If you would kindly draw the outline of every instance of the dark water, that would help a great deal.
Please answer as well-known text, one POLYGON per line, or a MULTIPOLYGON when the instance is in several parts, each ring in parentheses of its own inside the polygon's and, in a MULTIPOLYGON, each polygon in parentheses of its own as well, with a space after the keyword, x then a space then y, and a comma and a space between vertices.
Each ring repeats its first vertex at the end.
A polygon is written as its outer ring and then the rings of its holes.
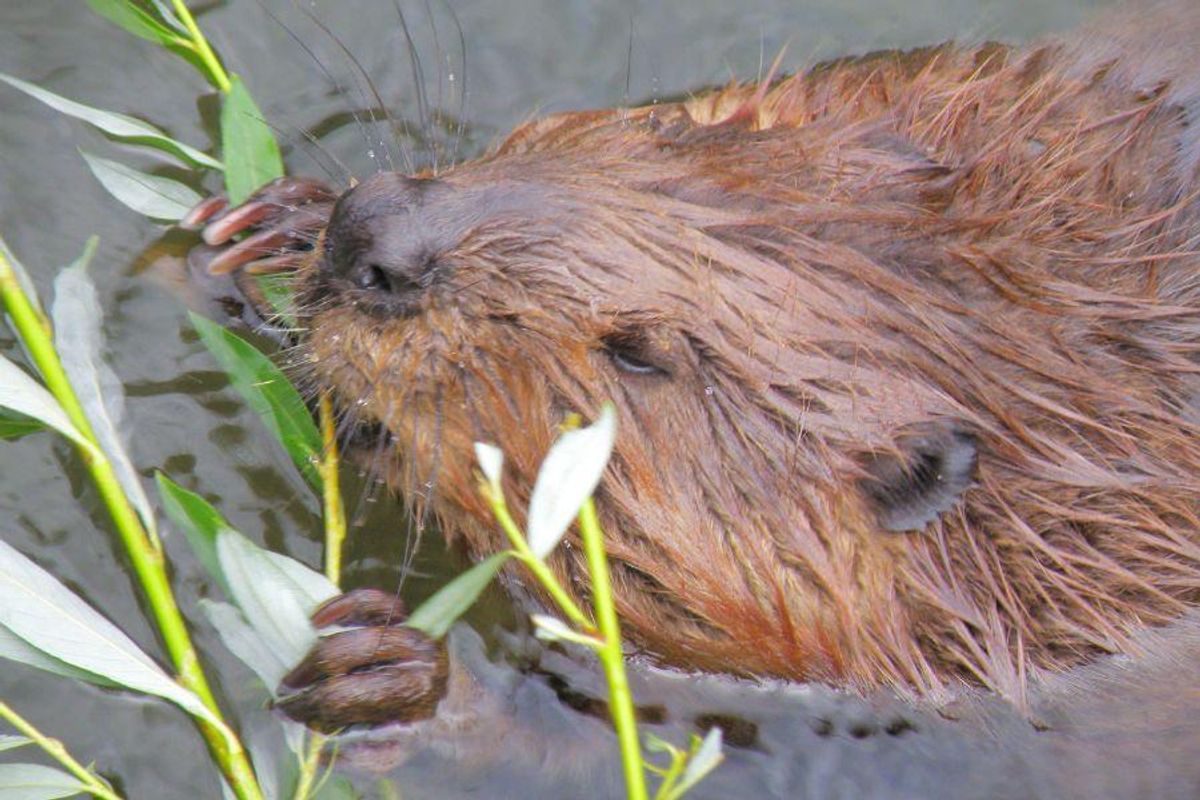
MULTIPOLYGON (((1087 0, 877 0, 606 2, 595 0, 450 1, 465 36, 466 67, 446 5, 406 4, 422 56, 428 99, 456 115, 465 73, 466 99, 460 155, 469 156, 533 113, 671 97, 734 77, 751 78, 787 44, 785 66, 793 69, 833 55, 961 38, 1019 40, 1072 25, 1098 3, 1087 0)), ((53 274, 77 255, 89 234, 102 237, 93 270, 107 315, 106 333, 113 366, 128 386, 134 460, 148 474, 157 467, 215 500, 227 518, 251 537, 314 564, 320 558, 314 501, 263 428, 230 390, 189 330, 179 285, 179 256, 190 240, 130 213, 110 198, 89 173, 75 148, 149 166, 139 155, 9 89, 0 86, 0 231, 48 296, 53 274)), ((362 176, 387 163, 386 147, 347 121, 346 112, 369 104, 338 47, 301 13, 310 8, 354 52, 391 108, 416 124, 418 101, 395 10, 383 0, 314 3, 236 0, 206 4, 200 21, 232 69, 244 75, 271 122, 293 143, 286 155, 292 172, 318 172, 322 162, 310 155, 297 131, 313 130, 331 154, 362 176), (346 88, 339 92, 273 15, 279 17, 346 88)), ((195 99, 206 88, 193 70, 171 55, 91 15, 78 0, 0 0, 0 70, 97 106, 144 116, 187 142, 206 147, 213 130, 214 103, 195 99)), ((0 445, 0 535, 52 571, 153 652, 159 652, 97 499, 67 445, 46 435, 0 445)), ((7 665, 0 675, 0 696, 139 797, 216 797, 220 791, 199 738, 183 714, 164 704, 104 693, 7 665)), ((610 744, 599 723, 541 706, 549 694, 538 686, 514 686, 501 670, 495 678, 499 692, 519 693, 564 744, 548 758, 517 734, 505 766, 455 771, 435 753, 417 754, 398 778, 404 797, 481 796, 569 796, 572 777, 603 786, 612 770, 590 760, 610 744)), ((767 687, 753 700, 711 689, 708 705, 761 710, 764 721, 757 749, 745 750, 710 792, 788 796, 824 779, 836 797, 838 780, 779 755, 810 737, 829 738, 817 712, 788 716, 784 689, 767 687)), ((178 590, 227 708, 238 707, 247 729, 265 735, 272 723, 252 708, 261 698, 248 673, 229 657, 199 615, 194 600, 216 592, 176 538, 169 542, 178 590)), ((349 552, 346 585, 395 586, 403 536, 395 515, 363 503, 349 552)), ((429 546, 406 590, 419 597, 448 572, 436 546, 429 546)), ((12 339, 0 331, 0 351, 14 355, 12 339)), ((693 686, 677 691, 692 705, 693 686)), ((863 791, 847 777, 846 792, 863 791)))

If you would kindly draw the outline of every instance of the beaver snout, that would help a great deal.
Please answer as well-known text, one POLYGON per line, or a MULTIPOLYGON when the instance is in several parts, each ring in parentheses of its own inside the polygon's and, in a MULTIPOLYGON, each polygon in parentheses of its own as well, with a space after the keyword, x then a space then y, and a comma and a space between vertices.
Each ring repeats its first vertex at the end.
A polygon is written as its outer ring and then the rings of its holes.
POLYGON ((369 304, 393 313, 413 313, 420 297, 445 271, 438 257, 457 242, 453 220, 454 212, 447 201, 452 193, 446 184, 434 179, 417 179, 394 173, 384 173, 375 176, 343 194, 336 203, 325 237, 325 249, 321 267, 328 277, 345 281, 353 289, 360 290, 369 304))

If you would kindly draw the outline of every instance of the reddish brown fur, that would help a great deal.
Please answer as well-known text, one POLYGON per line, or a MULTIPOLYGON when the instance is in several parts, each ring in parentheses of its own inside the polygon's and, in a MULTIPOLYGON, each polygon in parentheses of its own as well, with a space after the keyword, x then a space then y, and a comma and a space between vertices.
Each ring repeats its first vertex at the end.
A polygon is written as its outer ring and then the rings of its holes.
MULTIPOLYGON (((410 319, 366 312, 361 295, 320 268, 310 269, 308 359, 346 408, 383 422, 393 437, 392 481, 420 506, 427 493, 445 534, 479 556, 503 545, 478 491, 471 442, 489 440, 505 450, 509 505, 523 510, 538 465, 567 411, 591 415, 610 398, 620 414, 617 451, 598 495, 625 631, 657 659, 681 667, 936 692, 963 678, 1019 699, 1031 669, 1057 669, 1127 647, 1132 630, 1172 619, 1200 598, 1200 445, 1194 409, 1200 318, 1196 294, 1194 147, 1187 126, 1200 67, 1128 70, 1129 47, 1100 50, 1052 44, 1022 51, 992 45, 881 54, 827 65, 769 87, 735 86, 679 104, 559 115, 527 124, 487 156, 436 176, 457 199, 426 207, 431 222, 458 232, 435 256, 446 268, 410 319), (888 452, 905 426, 938 419, 960 419, 980 437, 977 482, 954 508, 918 533, 883 532, 859 483, 865 456, 888 452), (613 365, 604 344, 634 328, 670 376, 626 374, 613 365)), ((582 555, 569 540, 553 564, 569 585, 586 594, 582 555)))

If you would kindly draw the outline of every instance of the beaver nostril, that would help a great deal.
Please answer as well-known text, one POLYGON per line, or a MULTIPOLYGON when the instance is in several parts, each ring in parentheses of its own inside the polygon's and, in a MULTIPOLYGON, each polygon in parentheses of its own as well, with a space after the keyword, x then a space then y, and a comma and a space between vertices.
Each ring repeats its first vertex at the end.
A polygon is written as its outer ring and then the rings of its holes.
POLYGON ((386 272, 379 266, 375 264, 369 264, 358 273, 353 282, 357 288, 364 290, 388 291, 392 288, 386 272))
POLYGON ((376 263, 367 263, 356 270, 351 278, 353 285, 360 290, 392 295, 399 297, 421 291, 422 287, 420 283, 403 273, 380 265, 376 263))

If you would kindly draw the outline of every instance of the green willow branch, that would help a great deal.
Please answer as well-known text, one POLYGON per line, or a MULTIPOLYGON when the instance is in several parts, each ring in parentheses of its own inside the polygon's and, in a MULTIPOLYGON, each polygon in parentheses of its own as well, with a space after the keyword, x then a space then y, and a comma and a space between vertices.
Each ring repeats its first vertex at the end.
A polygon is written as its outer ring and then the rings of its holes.
POLYGON ((48 737, 42 733, 7 704, 0 700, 0 716, 80 780, 87 792, 103 800, 123 800, 103 778, 90 771, 71 756, 61 741, 48 737))
POLYGON ((503 495, 493 491, 485 482, 480 489, 509 540, 515 555, 530 571, 568 618, 586 632, 595 633, 597 628, 590 618, 583 612, 561 585, 547 565, 532 552, 524 536, 509 511, 503 495))
POLYGON ((592 499, 586 500, 579 513, 580 530, 592 585, 595 624, 575 603, 545 562, 532 552, 523 534, 510 513, 502 493, 484 480, 480 489, 509 540, 515 555, 532 573, 567 617, 584 632, 601 640, 593 647, 602 665, 609 690, 609 706, 618 740, 628 800, 648 800, 646 781, 632 697, 625 668, 619 628, 601 529, 592 499))
POLYGON ((619 743, 628 800, 646 800, 647 796, 643 758, 641 752, 633 701, 624 664, 618 617, 616 613, 602 531, 597 517, 593 500, 588 497, 579 513, 580 531, 592 584, 593 605, 598 627, 604 643, 597 651, 605 674, 609 690, 609 707, 619 743))
POLYGON ((325 537, 325 574, 335 586, 340 583, 343 545, 347 535, 345 514, 339 486, 339 452, 336 436, 334 411, 329 394, 325 393, 320 398, 318 412, 323 448, 323 455, 316 468, 322 480, 322 494, 325 537))
POLYGON ((172 4, 177 15, 192 37, 188 45, 196 54, 208 71, 218 89, 223 93, 228 93, 232 87, 232 82, 201 31, 183 0, 172 0, 172 4))
POLYGON ((305 800, 315 794, 317 789, 318 777, 321 764, 320 756, 326 740, 324 736, 312 732, 303 758, 299 759, 299 774, 296 787, 293 793, 293 800, 305 800))
POLYGON ((199 718, 194 719, 222 772, 240 800, 261 800, 262 794, 244 749, 223 718, 204 674, 171 588, 161 544, 149 534, 121 488, 111 464, 100 449, 92 428, 72 388, 55 350, 48 323, 36 310, 22 289, 8 260, 0 251, 0 296, 16 330, 48 388, 82 436, 93 446, 77 448, 107 508, 148 602, 167 651, 176 669, 179 683, 193 692, 221 723, 217 725, 199 718))
MULTIPOLYGON (((322 481, 322 494, 325 548, 324 573, 334 585, 340 584, 343 547, 347 532, 343 501, 340 493, 339 474, 340 459, 336 436, 335 417, 329 393, 323 393, 318 403, 318 418, 324 453, 316 466, 322 481)), ((299 774, 292 800, 306 800, 319 792, 321 760, 320 756, 327 739, 323 735, 310 731, 304 757, 298 759, 299 774)))

